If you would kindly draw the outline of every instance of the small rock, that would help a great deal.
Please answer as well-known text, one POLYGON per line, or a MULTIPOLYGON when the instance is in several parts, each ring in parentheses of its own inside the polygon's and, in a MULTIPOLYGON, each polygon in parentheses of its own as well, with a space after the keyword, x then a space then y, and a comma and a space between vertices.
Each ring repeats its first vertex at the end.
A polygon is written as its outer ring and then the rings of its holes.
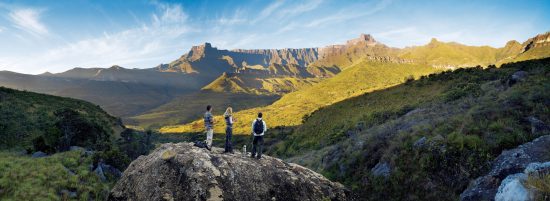
POLYGON ((427 140, 427 138, 425 137, 423 137, 421 138, 414 143, 413 146, 415 148, 420 148, 424 146, 427 140))
POLYGON ((495 201, 526 201, 531 200, 529 195, 529 191, 524 187, 522 183, 526 180, 527 176, 523 173, 516 174, 510 175, 504 179, 499 187, 495 197, 495 201))
POLYGON ((511 77, 512 80, 517 81, 523 81, 528 75, 526 71, 518 71, 514 73, 511 77))
POLYGON ((31 156, 33 158, 39 158, 48 156, 47 154, 41 151, 36 151, 38 152, 34 152, 31 156))
POLYGON ((71 191, 64 189, 63 190, 62 189, 60 193, 62 196, 66 196, 70 198, 76 198, 77 196, 77 192, 71 191))
POLYGON ((536 162, 534 163, 530 163, 524 171, 524 173, 528 175, 535 174, 550 174, 550 160, 549 162, 541 163, 536 162))
POLYGON ((372 174, 375 176, 382 176, 386 178, 390 176, 391 170, 391 166, 386 162, 379 162, 375 167, 371 169, 372 174))
POLYGON ((527 119, 531 124, 531 132, 533 135, 540 134, 550 134, 550 127, 547 125, 542 121, 533 116, 529 116, 527 119))
POLYGON ((85 148, 78 146, 70 146, 69 149, 69 151, 85 151, 85 148))
POLYGON ((105 175, 101 166, 102 165, 98 165, 96 169, 95 168, 94 172, 101 180, 102 181, 106 181, 107 179, 105 175))
POLYGON ((73 176, 76 175, 73 171, 68 168, 64 166, 63 167, 69 174, 69 175, 73 176))

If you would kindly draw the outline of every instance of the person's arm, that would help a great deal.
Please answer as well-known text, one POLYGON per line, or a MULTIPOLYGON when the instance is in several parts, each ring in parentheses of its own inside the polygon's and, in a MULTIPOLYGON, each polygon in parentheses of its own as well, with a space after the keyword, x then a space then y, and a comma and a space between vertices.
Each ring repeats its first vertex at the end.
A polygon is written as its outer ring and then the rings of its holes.
POLYGON ((229 119, 230 124, 233 124, 234 123, 233 118, 233 116, 230 116, 229 119))
POLYGON ((267 130, 267 128, 266 123, 267 122, 263 121, 264 130, 264 134, 267 130))
POLYGON ((252 125, 251 128, 253 134, 254 132, 254 125, 256 120, 252 121, 252 125))

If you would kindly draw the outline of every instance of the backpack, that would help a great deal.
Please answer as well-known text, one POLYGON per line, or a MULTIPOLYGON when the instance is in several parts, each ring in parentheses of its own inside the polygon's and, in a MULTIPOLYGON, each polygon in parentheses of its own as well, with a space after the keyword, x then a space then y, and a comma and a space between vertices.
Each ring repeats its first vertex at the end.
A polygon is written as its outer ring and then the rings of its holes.
POLYGON ((194 146, 201 148, 206 148, 207 146, 205 142, 201 141, 196 141, 194 144, 194 146))
POLYGON ((257 134, 261 134, 265 131, 264 130, 263 120, 261 120, 257 119, 254 124, 253 129, 254 133, 257 134))

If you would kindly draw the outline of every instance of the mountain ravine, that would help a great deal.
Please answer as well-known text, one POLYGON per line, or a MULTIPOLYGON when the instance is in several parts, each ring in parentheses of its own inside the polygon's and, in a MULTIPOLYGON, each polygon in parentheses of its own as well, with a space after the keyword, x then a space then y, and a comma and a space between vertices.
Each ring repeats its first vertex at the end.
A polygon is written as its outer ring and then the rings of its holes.
POLYGON ((191 143, 180 143, 176 144, 168 143, 161 146, 147 156, 142 156, 131 163, 111 192, 108 201, 133 200, 279 200, 284 201, 297 200, 353 200, 351 193, 341 184, 330 181, 316 172, 292 163, 288 163, 276 158, 265 156, 259 160, 253 159, 238 152, 231 154, 223 154, 223 149, 215 148, 211 151, 196 147, 191 143))

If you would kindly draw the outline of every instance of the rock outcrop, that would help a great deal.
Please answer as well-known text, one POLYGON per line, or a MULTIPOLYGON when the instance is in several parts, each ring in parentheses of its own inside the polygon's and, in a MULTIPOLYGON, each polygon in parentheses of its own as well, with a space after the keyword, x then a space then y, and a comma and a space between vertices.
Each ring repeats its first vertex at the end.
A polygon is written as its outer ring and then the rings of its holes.
POLYGON ((460 199, 464 201, 485 200, 494 200, 498 189, 504 179, 511 175, 523 172, 527 168, 529 164, 536 162, 541 162, 550 161, 550 135, 545 135, 525 144, 521 145, 517 148, 505 151, 494 160, 491 171, 487 175, 480 177, 473 181, 467 189, 461 194, 460 199))
POLYGON ((329 181, 321 175, 301 166, 267 156, 259 160, 252 159, 239 153, 233 154, 223 154, 223 149, 215 148, 211 152, 194 146, 190 143, 183 143, 173 144, 169 143, 163 145, 147 156, 142 156, 130 164, 121 178, 110 193, 109 200, 352 200, 350 192, 341 184, 329 181))

